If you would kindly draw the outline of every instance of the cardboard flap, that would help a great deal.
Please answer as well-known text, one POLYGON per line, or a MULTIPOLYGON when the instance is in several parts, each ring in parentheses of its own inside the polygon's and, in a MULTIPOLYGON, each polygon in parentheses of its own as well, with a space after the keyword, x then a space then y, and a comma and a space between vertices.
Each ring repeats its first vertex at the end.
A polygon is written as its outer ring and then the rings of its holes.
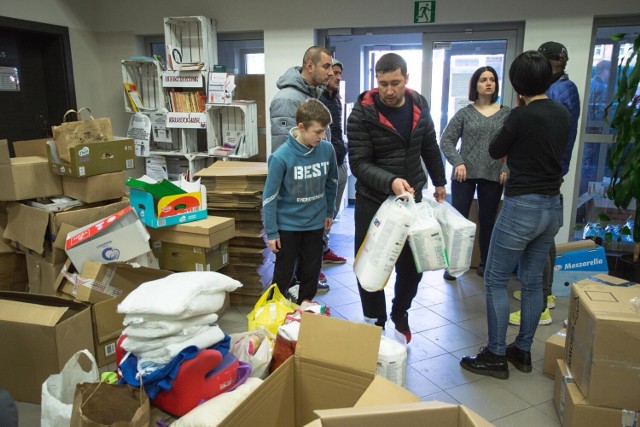
POLYGON ((64 307, 46 306, 16 301, 0 300, 0 320, 46 326, 52 326, 56 325, 68 309, 68 307, 64 307))
POLYGON ((5 139, 1 140, 0 141, 0 165, 5 165, 10 164, 10 155, 8 141, 5 139))
POLYGON ((8 214, 8 223, 3 235, 3 238, 15 241, 41 255, 44 251, 44 241, 47 228, 49 221, 49 213, 41 209, 27 206, 20 203, 14 203, 7 208, 8 214))
POLYGON ((46 158, 47 156, 46 143, 49 138, 40 139, 19 141, 13 141, 13 146, 16 157, 37 156, 46 158))
POLYGON ((405 388, 379 375, 376 375, 371 383, 353 407, 376 406, 390 404, 402 403, 421 402, 420 398, 405 388))
POLYGON ((0 254, 5 253, 10 253, 15 252, 15 249, 11 246, 9 241, 7 241, 2 237, 4 234, 8 220, 8 216, 4 213, 0 213, 0 254))
POLYGON ((375 373, 377 366, 377 360, 381 337, 382 328, 362 323, 359 323, 303 312, 301 319, 300 331, 296 348, 296 354, 313 359, 319 360, 368 372, 375 373))
POLYGON ((578 241, 559 244, 556 245, 556 250, 557 254, 574 251, 595 248, 596 244, 593 240, 587 239, 585 240, 580 240, 578 241))
POLYGON ((67 234, 79 228, 69 224, 63 223, 65 224, 61 224, 60 229, 59 229, 52 247, 59 249, 64 250, 66 241, 67 234))

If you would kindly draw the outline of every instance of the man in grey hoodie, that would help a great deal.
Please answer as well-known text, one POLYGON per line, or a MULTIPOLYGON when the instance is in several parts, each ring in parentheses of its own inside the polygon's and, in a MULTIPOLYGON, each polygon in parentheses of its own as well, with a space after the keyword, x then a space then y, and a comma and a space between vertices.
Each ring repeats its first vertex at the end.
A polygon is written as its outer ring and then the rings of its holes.
MULTIPOLYGON (((324 89, 325 85, 333 74, 332 66, 333 62, 330 51, 318 46, 312 46, 304 53, 302 67, 291 67, 279 78, 276 84, 279 91, 274 97, 270 105, 271 135, 271 153, 275 152, 287 139, 291 129, 297 126, 295 119, 297 109, 303 101, 309 98, 319 98, 324 89)), ((330 140, 329 132, 326 139, 330 140)))

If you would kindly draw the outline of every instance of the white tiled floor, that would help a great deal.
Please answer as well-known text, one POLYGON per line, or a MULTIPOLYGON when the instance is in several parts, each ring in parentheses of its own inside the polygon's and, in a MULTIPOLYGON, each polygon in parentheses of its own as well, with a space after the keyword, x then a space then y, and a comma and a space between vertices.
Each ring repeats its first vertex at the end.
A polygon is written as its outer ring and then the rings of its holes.
MULTIPOLYGON (((413 337, 408 349, 407 388, 424 400, 437 400, 453 403, 461 403, 471 408, 497 426, 543 427, 560 425, 553 404, 553 380, 542 373, 544 341, 560 329, 568 311, 568 297, 557 297, 556 308, 551 311, 553 324, 538 328, 532 349, 533 369, 531 373, 523 373, 510 366, 510 379, 500 380, 473 374, 460 368, 459 361, 462 356, 476 354, 480 346, 485 345, 487 337, 484 285, 482 279, 471 270, 454 282, 447 282, 442 277, 442 271, 425 273, 409 315, 413 337)), ((355 277, 352 268, 354 254, 353 241, 353 206, 342 212, 331 233, 331 249, 349 260, 345 265, 328 266, 324 269, 332 290, 317 298, 331 308, 332 316, 362 322, 362 312, 355 277)), ((253 308, 248 306, 233 306, 220 319, 219 324, 226 333, 243 332, 247 327, 246 314, 253 308)), ((40 406, 19 402, 20 427, 39 426, 40 406)), ((389 308, 394 286, 387 286, 386 290, 389 308)), ((508 337, 517 335, 517 327, 509 326, 508 337)), ((517 281, 511 280, 510 292, 518 289, 517 281)), ((512 300, 512 310, 519 310, 518 301, 512 300)))

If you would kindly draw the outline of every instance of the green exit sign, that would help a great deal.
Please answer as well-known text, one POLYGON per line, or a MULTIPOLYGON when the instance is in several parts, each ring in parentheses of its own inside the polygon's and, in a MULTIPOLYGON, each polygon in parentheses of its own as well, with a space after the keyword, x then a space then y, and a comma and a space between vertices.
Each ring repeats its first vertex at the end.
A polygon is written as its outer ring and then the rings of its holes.
POLYGON ((414 8, 414 23, 431 23, 435 22, 435 18, 436 2, 435 0, 429 1, 416 1, 414 8))

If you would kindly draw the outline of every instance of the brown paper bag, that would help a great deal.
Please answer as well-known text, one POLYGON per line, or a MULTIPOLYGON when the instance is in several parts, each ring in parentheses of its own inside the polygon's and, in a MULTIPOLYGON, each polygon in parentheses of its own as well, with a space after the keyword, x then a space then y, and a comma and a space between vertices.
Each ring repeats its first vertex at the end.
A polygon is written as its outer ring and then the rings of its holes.
POLYGON ((122 384, 115 385, 100 382, 96 383, 81 383, 76 386, 70 425, 72 427, 146 427, 150 425, 150 401, 143 387, 137 388, 122 384))
POLYGON ((82 108, 77 112, 74 110, 68 110, 63 117, 63 122, 58 126, 52 126, 53 137, 60 159, 66 162, 70 162, 70 148, 80 144, 108 141, 113 139, 112 126, 109 118, 104 118, 94 119, 89 108, 82 108), (76 113, 78 121, 67 121, 69 113, 76 113), (81 120, 82 111, 88 112, 90 118, 86 120, 81 120))

